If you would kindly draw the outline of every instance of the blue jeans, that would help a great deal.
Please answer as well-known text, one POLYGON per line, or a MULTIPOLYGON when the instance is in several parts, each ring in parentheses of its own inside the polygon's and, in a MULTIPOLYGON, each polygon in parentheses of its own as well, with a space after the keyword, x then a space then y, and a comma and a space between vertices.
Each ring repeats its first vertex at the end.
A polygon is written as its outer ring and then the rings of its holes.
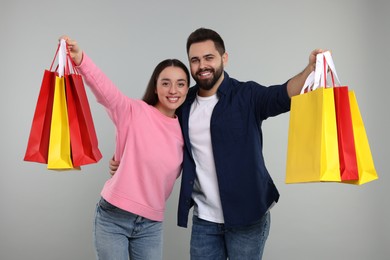
POLYGON ((191 260, 226 260, 227 258, 230 260, 257 260, 262 259, 263 252, 266 240, 268 236, 270 228, 270 214, 268 211, 260 220, 252 225, 238 228, 225 228, 223 224, 218 224, 200 219, 196 216, 193 216, 192 232, 191 237, 191 246, 190 250, 191 260))
POLYGON ((136 260, 162 259, 162 255, 163 242, 162 237, 163 227, 162 222, 153 221, 120 209, 112 205, 102 198, 98 203, 96 209, 94 228, 94 240, 97 259, 102 260, 129 260, 127 259, 136 260))

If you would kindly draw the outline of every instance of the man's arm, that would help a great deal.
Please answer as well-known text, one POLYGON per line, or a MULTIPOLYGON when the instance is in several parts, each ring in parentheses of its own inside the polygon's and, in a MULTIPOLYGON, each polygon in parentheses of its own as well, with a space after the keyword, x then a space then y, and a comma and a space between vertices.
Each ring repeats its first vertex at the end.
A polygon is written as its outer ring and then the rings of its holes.
POLYGON ((301 90, 306 79, 309 75, 311 72, 315 70, 316 60, 316 56, 317 54, 325 52, 327 50, 320 49, 316 49, 311 52, 311 53, 309 57, 309 63, 303 71, 292 78, 288 81, 287 85, 287 89, 289 97, 291 98, 292 96, 300 94, 301 90))

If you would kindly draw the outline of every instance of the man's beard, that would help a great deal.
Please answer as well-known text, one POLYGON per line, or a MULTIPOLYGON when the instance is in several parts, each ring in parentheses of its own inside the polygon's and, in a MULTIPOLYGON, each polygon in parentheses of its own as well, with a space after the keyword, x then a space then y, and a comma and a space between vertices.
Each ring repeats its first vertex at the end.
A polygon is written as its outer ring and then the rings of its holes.
POLYGON ((197 77, 193 76, 194 79, 199 87, 200 88, 204 90, 208 90, 212 89, 221 76, 223 72, 223 65, 220 66, 216 69, 218 70, 210 69, 199 70, 196 74, 197 75, 202 72, 204 71, 208 71, 213 75, 211 78, 202 80, 197 77))

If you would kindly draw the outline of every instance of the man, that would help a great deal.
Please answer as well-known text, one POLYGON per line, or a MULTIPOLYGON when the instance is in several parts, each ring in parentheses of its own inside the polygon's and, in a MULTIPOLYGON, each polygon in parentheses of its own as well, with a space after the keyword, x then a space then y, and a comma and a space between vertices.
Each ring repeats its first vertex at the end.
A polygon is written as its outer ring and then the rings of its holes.
MULTIPOLYGON (((265 87, 255 82, 241 82, 231 77, 223 70, 228 61, 223 40, 217 32, 202 27, 193 32, 187 39, 187 52, 192 76, 197 84, 189 90, 186 100, 178 112, 185 142, 183 169, 178 212, 178 226, 187 227, 189 209, 194 205, 190 250, 191 260, 226 260, 261 259, 265 243, 269 233, 270 223, 270 208, 279 200, 279 194, 266 168, 262 152, 262 134, 261 127, 262 121, 269 117, 275 116, 290 110, 290 98, 300 93, 305 80, 315 66, 316 55, 324 50, 314 50, 310 55, 308 66, 300 73, 281 85, 265 87)), ((115 167, 111 161, 110 168, 115 167)))

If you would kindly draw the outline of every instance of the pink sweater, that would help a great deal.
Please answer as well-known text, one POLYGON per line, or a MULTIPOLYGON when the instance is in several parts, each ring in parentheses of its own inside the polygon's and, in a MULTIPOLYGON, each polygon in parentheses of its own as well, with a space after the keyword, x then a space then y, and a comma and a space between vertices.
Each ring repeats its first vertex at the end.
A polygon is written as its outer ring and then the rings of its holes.
POLYGON ((120 160, 120 165, 115 175, 106 182, 101 193, 102 197, 117 207, 132 213, 152 220, 163 221, 166 201, 172 191, 175 181, 180 175, 183 157, 183 139, 178 119, 165 116, 154 107, 149 105, 143 101, 130 98, 121 93, 118 89, 91 60, 84 52, 83 60, 78 69, 83 78, 96 97, 97 101, 105 107, 116 128, 116 145, 115 158, 120 160))

